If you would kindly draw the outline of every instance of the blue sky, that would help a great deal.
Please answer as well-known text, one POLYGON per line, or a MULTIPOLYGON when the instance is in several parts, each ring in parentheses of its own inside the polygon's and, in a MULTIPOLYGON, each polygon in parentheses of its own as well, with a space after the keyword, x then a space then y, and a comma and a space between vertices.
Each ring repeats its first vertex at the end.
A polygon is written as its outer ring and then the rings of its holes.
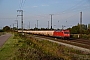
MULTIPOLYGON (((48 26, 48 20, 49 22, 49 27, 51 26, 50 23, 51 22, 50 19, 50 14, 53 14, 53 28, 62 28, 62 25, 66 26, 65 28, 71 27, 78 24, 80 19, 80 13, 82 10, 83 18, 83 24, 89 24, 90 22, 90 0, 0 0, 0 28, 5 27, 3 26, 9 25, 7 26, 13 25, 13 23, 17 23, 14 21, 17 20, 19 21, 19 29, 21 26, 21 21, 20 17, 17 17, 17 14, 21 14, 20 13, 16 11, 22 9, 24 12, 24 26, 25 28, 29 28, 29 21, 30 23, 30 27, 33 28, 35 27, 35 24, 37 24, 37 19, 38 21, 38 27, 40 28, 44 28, 42 27, 47 28, 48 26)), ((16 24, 14 24, 15 25, 16 27, 16 24)))

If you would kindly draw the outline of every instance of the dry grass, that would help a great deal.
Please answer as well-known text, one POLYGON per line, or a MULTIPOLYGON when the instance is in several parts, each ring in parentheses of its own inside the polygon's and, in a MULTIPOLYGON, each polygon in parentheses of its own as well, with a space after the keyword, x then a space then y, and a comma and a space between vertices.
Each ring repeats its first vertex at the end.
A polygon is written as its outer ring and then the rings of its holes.
POLYGON ((76 50, 68 47, 62 46, 64 45, 59 45, 55 43, 50 42, 46 40, 38 40, 34 39, 32 40, 34 44, 35 43, 41 50, 42 48, 42 52, 43 51, 47 54, 51 54, 51 55, 56 57, 61 58, 68 60, 72 60, 85 59, 90 59, 90 54, 84 53, 86 52, 82 52, 78 50, 76 50))
POLYGON ((11 60, 77 60, 90 59, 90 54, 85 53, 77 50, 75 50, 71 48, 66 47, 61 45, 59 45, 55 43, 50 42, 45 40, 39 40, 34 38, 30 36, 30 37, 23 36, 20 34, 16 34, 10 38, 5 44, 3 48, 0 49, 0 53, 0 58, 3 58, 1 59, 0 60, 8 60, 6 59, 11 60), (6 54, 6 55, 5 55, 2 54, 6 54), (5 53, 9 53, 7 54, 5 53), (2 55, 3 55, 2 57, 1 55, 2 55), (4 58, 5 57, 7 58, 4 58))

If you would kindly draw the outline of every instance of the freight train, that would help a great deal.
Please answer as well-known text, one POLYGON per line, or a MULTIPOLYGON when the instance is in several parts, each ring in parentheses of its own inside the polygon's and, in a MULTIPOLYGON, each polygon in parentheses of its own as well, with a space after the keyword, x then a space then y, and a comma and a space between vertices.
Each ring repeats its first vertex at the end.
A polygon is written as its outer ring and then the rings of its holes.
MULTIPOLYGON (((69 40, 70 36, 70 31, 68 30, 56 30, 52 31, 23 31, 24 33, 28 33, 35 34, 48 36, 55 37, 59 37, 63 39, 68 38, 69 40)), ((22 32, 20 29, 18 32, 22 32)))

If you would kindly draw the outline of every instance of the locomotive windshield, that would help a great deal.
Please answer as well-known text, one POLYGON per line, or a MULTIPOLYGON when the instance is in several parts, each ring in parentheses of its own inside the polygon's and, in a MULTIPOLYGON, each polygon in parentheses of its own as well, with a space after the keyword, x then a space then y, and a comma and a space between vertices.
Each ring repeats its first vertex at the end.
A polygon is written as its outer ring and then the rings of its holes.
POLYGON ((69 34, 69 32, 64 32, 64 34, 69 34))

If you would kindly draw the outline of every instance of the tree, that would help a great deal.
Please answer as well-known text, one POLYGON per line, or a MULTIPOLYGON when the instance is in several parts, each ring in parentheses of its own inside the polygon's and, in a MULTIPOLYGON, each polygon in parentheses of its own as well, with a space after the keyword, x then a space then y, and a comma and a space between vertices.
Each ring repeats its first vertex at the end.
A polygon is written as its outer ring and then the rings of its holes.
MULTIPOLYGON (((80 34, 80 24, 78 22, 78 25, 71 27, 73 28, 68 28, 69 31, 70 29, 70 33, 73 34, 80 34)), ((89 34, 90 33, 89 28, 87 31, 87 25, 82 24, 82 34, 89 34)))
POLYGON ((78 26, 73 26, 71 30, 71 33, 75 34, 79 34, 80 32, 80 27, 78 26))
POLYGON ((3 26, 3 31, 8 32, 10 31, 10 27, 9 26, 5 26, 4 28, 3 26))
POLYGON ((70 33, 73 34, 79 34, 80 32, 80 26, 78 25, 76 26, 71 27, 73 28, 68 28, 69 31, 70 29, 70 33))

